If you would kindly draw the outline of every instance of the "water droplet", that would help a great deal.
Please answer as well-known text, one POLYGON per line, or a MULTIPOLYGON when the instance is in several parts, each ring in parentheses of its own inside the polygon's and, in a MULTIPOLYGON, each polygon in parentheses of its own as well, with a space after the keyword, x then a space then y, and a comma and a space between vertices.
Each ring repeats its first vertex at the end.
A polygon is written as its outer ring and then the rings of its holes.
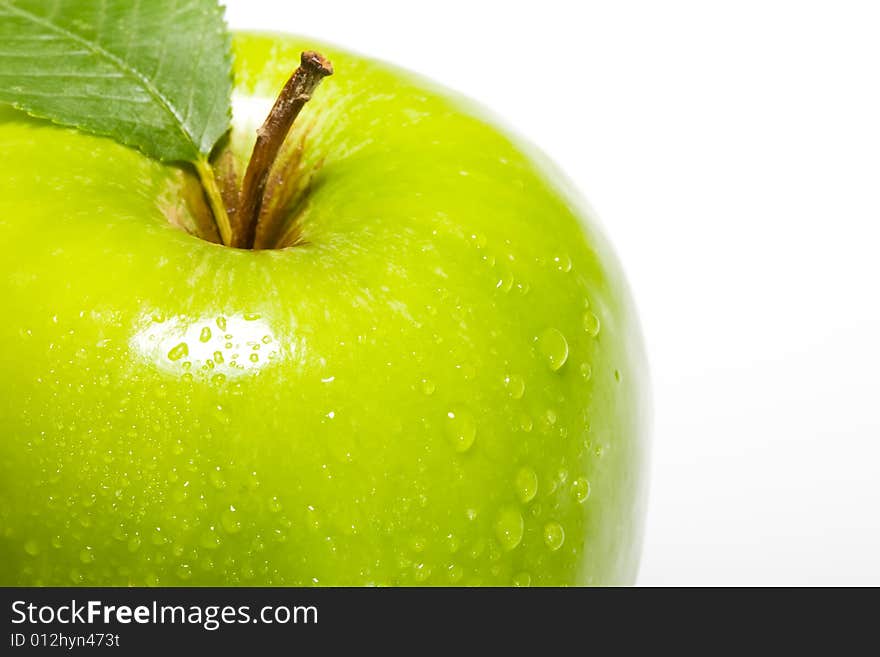
POLYGON ((192 574, 192 568, 187 564, 180 564, 177 569, 176 573, 179 578, 183 580, 187 580, 191 578, 192 574))
POLYGON ((538 488, 538 479, 537 475, 533 469, 529 467, 521 467, 518 471, 515 477, 515 487, 518 498, 523 503, 528 503, 536 496, 538 488))
POLYGON ((589 497, 591 492, 591 486, 588 480, 584 477, 579 477, 572 483, 572 492, 577 502, 582 503, 586 501, 589 497))
POLYGON ((435 385, 433 381, 424 377, 421 381, 421 389, 424 394, 430 396, 435 392, 435 385))
POLYGON ((459 565, 451 562, 447 568, 447 576, 450 582, 455 583, 459 582, 463 577, 464 573, 464 569, 459 565))
POLYGON ((169 360, 173 361, 177 361, 189 354, 188 346, 186 342, 181 342, 175 346, 168 352, 167 356, 169 360))
POLYGON ((545 417, 547 424, 551 426, 556 424, 557 420, 557 413, 552 409, 548 409, 545 413, 545 417))
POLYGON ((554 328, 548 328, 542 333, 538 339, 539 352, 543 355, 548 365, 552 371, 558 371, 565 363, 568 357, 569 351, 569 347, 566 339, 560 331, 554 328))
POLYGON ((431 567, 424 563, 419 563, 414 566, 415 574, 415 580, 418 582, 423 582, 427 580, 431 574, 431 567))
POLYGON ((524 522, 521 514, 516 508, 510 507, 503 508, 496 520, 495 525, 495 530, 496 536, 502 548, 508 551, 512 550, 518 546, 522 539, 524 530, 524 522))
POLYGON ((218 373, 213 376, 211 380, 214 384, 218 384, 218 385, 223 383, 226 381, 226 377, 223 373, 218 373))
POLYGON ((249 360, 254 363, 257 363, 259 360, 259 355, 255 353, 253 353, 249 356, 249 360))
POLYGON ((525 572, 521 572, 514 576, 511 584, 515 587, 527 587, 531 585, 531 575, 525 572))
POLYGON ((225 531, 229 533, 238 533, 241 529, 241 522, 234 506, 230 505, 221 515, 221 523, 225 531))
POLYGON ((216 318, 216 324, 219 329, 224 332, 226 331, 227 325, 227 321, 225 317, 221 316, 216 318))
POLYGON ((204 326, 202 329, 199 337, 200 341, 204 343, 209 341, 212 335, 210 327, 204 326))
POLYGON ((520 426, 523 431, 527 433, 531 431, 533 427, 533 421, 531 417, 527 413, 523 413, 520 418, 520 426))
POLYGON ((590 364, 585 362, 580 365, 580 369, 581 375, 585 380, 589 380, 592 376, 592 368, 590 364))
POLYGON ((476 433, 476 426, 472 415, 465 409, 461 408, 457 408, 447 413, 446 426, 446 434, 456 452, 466 452, 474 444, 476 433))
POLYGON ((152 543, 157 546, 162 545, 168 542, 166 537, 162 533, 161 527, 157 527, 153 529, 151 540, 152 543))
POLYGON ((517 400, 522 398, 525 390, 525 382, 522 376, 514 374, 512 375, 508 375, 504 380, 508 393, 512 398, 517 400))
POLYGON ((262 316, 258 313, 247 313, 243 315, 243 319, 246 321, 255 321, 260 319, 261 317, 262 316))
POLYGON ((87 546, 79 552, 79 560, 84 564, 89 564, 95 561, 95 557, 92 548, 87 546))
POLYGON ((546 546, 552 551, 558 550, 563 545, 565 538, 564 528, 558 522, 550 522, 545 525, 543 535, 546 546))
POLYGON ((571 271, 572 267, 572 262, 570 256, 567 254, 562 254, 552 258, 557 270, 566 273, 571 271))
POLYGON ((222 473, 220 466, 217 466, 214 470, 210 471, 209 475, 209 479, 214 488, 218 489, 222 489, 226 487, 226 481, 222 473))
POLYGON ((495 287, 504 293, 508 293, 512 289, 514 282, 514 276, 507 268, 502 266, 499 269, 497 273, 497 278, 495 287))
POLYGON ((600 322, 597 316, 592 311, 585 311, 583 318, 583 325, 586 332, 593 337, 596 337, 600 331, 600 322))
POLYGON ((129 552, 133 553, 139 550, 141 544, 141 540, 139 536, 133 536, 128 540, 127 544, 127 548, 129 552))
POLYGON ((38 542, 34 539, 30 539, 25 542, 24 547, 24 551, 29 555, 34 557, 40 554, 41 548, 38 542))
POLYGON ((63 544, 63 540, 61 536, 60 535, 56 535, 52 537, 51 542, 52 547, 58 549, 56 548, 61 548, 63 544))

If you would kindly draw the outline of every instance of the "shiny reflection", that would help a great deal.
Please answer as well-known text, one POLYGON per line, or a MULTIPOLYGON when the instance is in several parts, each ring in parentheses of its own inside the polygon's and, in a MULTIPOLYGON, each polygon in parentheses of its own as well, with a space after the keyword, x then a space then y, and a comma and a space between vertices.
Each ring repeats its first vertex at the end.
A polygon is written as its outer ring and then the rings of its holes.
POLYGON ((282 348, 267 322, 256 314, 232 315, 219 315, 211 317, 164 316, 144 315, 139 329, 132 338, 131 347, 143 358, 161 370, 178 376, 197 377, 219 380, 253 374, 279 360, 282 348))

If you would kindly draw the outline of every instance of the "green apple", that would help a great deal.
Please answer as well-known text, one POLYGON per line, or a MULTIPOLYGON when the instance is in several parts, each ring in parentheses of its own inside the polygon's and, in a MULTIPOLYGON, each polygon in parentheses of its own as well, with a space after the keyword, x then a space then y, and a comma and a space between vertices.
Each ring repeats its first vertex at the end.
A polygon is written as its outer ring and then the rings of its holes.
MULTIPOLYGON (((620 266, 576 192, 539 152, 499 129, 472 103, 400 69, 327 47, 336 69, 307 107, 289 139, 302 148, 298 170, 310 176, 289 202, 298 237, 292 247, 251 251, 215 245, 179 228, 196 223, 187 196, 192 176, 111 141, 58 127, 10 109, 0 110, 0 231, 3 310, 0 337, 0 585, 528 585, 629 584, 636 576, 645 506, 647 443, 647 374, 638 323, 620 266)), ((292 37, 237 34, 232 151, 243 161, 256 128, 308 42, 292 37)))

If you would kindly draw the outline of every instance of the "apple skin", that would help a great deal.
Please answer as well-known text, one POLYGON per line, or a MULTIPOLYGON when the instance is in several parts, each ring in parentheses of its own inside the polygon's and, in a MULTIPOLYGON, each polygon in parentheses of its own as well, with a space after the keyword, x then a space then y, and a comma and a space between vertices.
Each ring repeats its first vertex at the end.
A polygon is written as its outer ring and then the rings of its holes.
POLYGON ((188 212, 180 203, 184 173, 115 143, 35 120, 11 109, 0 110, 0 230, 3 312, 0 330, 0 585, 568 585, 633 583, 637 571, 646 498, 648 383, 642 339, 622 270, 581 199, 538 151, 500 130, 474 104, 410 73, 301 38, 241 33, 235 37, 236 77, 233 145, 243 159, 256 126, 305 48, 320 48, 336 65, 294 128, 308 133, 304 158, 317 172, 301 217, 305 246, 252 252, 213 245, 170 225, 167 214, 188 212))

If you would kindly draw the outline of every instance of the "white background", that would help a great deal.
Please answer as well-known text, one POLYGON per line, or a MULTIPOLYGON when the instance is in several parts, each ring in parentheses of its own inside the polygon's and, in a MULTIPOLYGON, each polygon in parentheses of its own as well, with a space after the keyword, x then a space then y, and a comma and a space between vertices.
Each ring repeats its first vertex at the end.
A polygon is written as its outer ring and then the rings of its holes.
POLYGON ((880 584, 880 176, 880 5, 870 2, 835 1, 495 2, 290 1, 228 0, 228 17, 234 27, 284 30, 313 36, 411 68, 475 97, 555 158, 590 198, 623 262, 640 308, 652 366, 655 406, 653 481, 640 584, 880 584), (523 82, 540 78, 544 94, 524 93, 523 82))

